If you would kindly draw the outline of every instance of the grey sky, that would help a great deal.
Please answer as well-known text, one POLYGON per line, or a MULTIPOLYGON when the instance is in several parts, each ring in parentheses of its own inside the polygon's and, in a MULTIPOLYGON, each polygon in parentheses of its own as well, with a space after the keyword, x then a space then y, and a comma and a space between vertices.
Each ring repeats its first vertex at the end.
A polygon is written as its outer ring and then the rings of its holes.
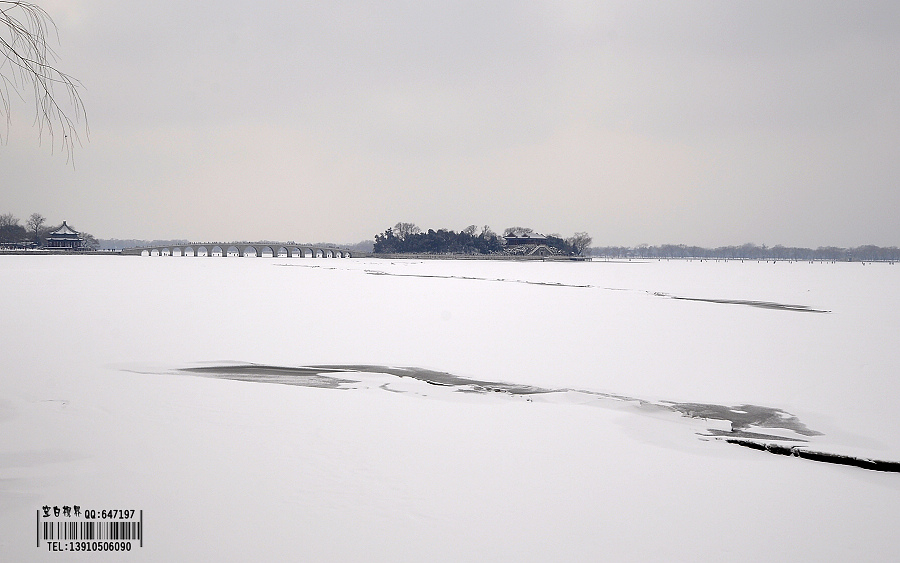
POLYGON ((91 140, 76 151, 74 171, 62 154, 39 145, 30 107, 15 101, 7 143, 0 147, 0 210, 24 217, 35 211, 103 238, 269 239, 356 242, 402 220, 434 228, 530 226, 543 232, 589 231, 597 245, 639 243, 837 245, 900 245, 900 5, 896 2, 449 2, 126 2, 107 0, 56 0, 41 2, 58 23, 60 68, 82 80, 91 140))

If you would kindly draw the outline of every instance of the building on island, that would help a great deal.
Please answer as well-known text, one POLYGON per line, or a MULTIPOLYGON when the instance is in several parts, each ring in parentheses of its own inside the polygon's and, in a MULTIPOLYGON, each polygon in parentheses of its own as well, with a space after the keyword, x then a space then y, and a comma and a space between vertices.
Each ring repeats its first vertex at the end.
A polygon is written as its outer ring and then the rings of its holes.
POLYGON ((530 232, 526 232, 521 234, 511 233, 503 237, 505 241, 505 252, 510 255, 537 256, 545 257, 559 254, 558 250, 549 246, 547 237, 538 233, 530 232))
POLYGON ((526 233, 518 236, 514 233, 503 237, 505 240, 507 246, 530 245, 546 245, 548 241, 546 236, 533 232, 531 233, 526 233))
POLYGON ((64 220, 62 226, 55 230, 47 234, 46 240, 47 240, 46 248, 57 250, 80 250, 83 245, 83 239, 80 233, 69 227, 64 220))

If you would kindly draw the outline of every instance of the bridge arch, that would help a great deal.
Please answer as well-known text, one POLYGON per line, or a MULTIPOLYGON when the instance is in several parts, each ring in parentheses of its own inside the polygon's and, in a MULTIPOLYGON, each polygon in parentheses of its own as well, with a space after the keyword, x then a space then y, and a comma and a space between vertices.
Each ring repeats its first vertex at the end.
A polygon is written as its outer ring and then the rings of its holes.
POLYGON ((196 250, 194 255, 198 257, 205 257, 209 256, 209 252, 207 248, 206 247, 201 245, 202 246, 198 246, 196 250))
POLYGON ((238 257, 241 255, 240 251, 236 246, 232 245, 227 248, 226 252, 226 256, 229 257, 238 257))
POLYGON ((224 257, 226 254, 222 247, 217 245, 212 248, 210 252, 210 255, 214 257, 224 257))
POLYGON ((244 247, 241 253, 241 257, 258 257, 259 255, 257 248, 251 245, 249 245, 244 247))

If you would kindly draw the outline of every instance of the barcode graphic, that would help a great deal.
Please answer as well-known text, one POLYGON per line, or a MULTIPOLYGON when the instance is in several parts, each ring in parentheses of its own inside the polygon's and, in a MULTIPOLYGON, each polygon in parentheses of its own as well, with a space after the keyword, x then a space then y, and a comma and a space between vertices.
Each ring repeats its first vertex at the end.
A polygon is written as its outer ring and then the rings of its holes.
POLYGON ((142 541, 142 527, 141 522, 131 521, 78 521, 58 522, 43 521, 42 526, 42 536, 44 541, 85 540, 127 540, 142 541))

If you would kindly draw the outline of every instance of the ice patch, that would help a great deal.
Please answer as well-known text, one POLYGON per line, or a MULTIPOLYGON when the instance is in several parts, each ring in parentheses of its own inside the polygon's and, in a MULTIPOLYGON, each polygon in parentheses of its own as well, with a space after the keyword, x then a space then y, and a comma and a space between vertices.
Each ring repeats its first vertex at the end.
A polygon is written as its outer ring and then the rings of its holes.
POLYGON ((729 422, 730 430, 710 428, 699 436, 772 453, 880 471, 900 472, 900 462, 869 459, 828 452, 803 449, 812 438, 824 434, 809 428, 792 414, 777 408, 747 404, 728 406, 704 403, 679 403, 667 401, 654 402, 621 395, 571 388, 546 388, 528 385, 480 380, 457 376, 450 373, 419 368, 360 364, 344 365, 319 365, 292 367, 249 364, 212 365, 178 368, 174 372, 214 378, 330 389, 378 389, 399 393, 409 393, 440 398, 449 393, 464 393, 480 395, 496 394, 524 400, 610 407, 612 402, 627 403, 641 407, 655 407, 695 419, 729 422))

